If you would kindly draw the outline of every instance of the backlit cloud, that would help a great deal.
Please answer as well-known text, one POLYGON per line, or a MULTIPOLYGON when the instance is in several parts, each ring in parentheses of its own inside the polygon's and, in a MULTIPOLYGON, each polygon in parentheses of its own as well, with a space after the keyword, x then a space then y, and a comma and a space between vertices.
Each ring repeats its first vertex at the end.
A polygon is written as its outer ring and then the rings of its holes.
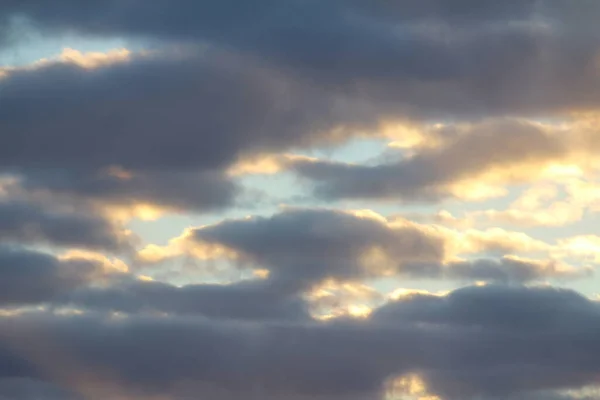
POLYGON ((600 308, 598 300, 600 253, 600 24, 600 3, 596 0, 252 0, 3 0, 0 9, 0 400, 241 400, 590 400, 600 398, 600 308))
POLYGON ((369 199, 402 198, 408 200, 438 200, 445 197, 456 197, 468 199, 492 197, 506 194, 504 189, 507 184, 531 182, 563 172, 557 165, 570 163, 575 166, 587 167, 600 149, 596 131, 584 130, 579 131, 580 125, 576 124, 566 129, 522 121, 508 120, 497 120, 474 125, 465 130, 458 128, 452 140, 431 149, 426 148, 398 161, 379 165, 362 165, 306 159, 295 159, 290 161, 290 168, 316 184, 315 194, 327 200, 350 198, 369 199))
POLYGON ((597 385, 598 366, 592 354, 597 346, 598 304, 572 291, 540 288, 482 286, 462 289, 443 295, 420 294, 395 300, 373 311, 370 317, 355 321, 299 324, 293 323, 260 326, 250 323, 174 317, 151 317, 111 318, 96 314, 60 317, 36 313, 0 318, 0 325, 12 327, 0 331, 0 349, 7 363, 1 376, 35 380, 47 365, 45 357, 51 349, 60 349, 63 356, 52 360, 52 365, 60 371, 79 371, 70 382, 61 381, 59 373, 53 383, 57 389, 77 392, 79 388, 111 395, 109 377, 118 376, 119 385, 140 396, 162 395, 183 398, 193 390, 195 395, 222 392, 226 399, 248 391, 272 398, 315 396, 325 399, 350 398, 379 399, 392 377, 416 375, 422 383, 422 391, 441 398, 518 398, 518 394, 565 389, 577 385, 597 385), (525 371, 532 379, 521 379, 525 371), (36 346, 24 346, 33 340, 36 346))
POLYGON ((397 218, 391 222, 371 211, 339 211, 324 209, 288 209, 269 217, 249 217, 191 229, 165 246, 150 245, 138 252, 138 261, 144 264, 160 263, 178 257, 192 257, 203 262, 211 260, 227 260, 239 268, 266 269, 270 272, 267 279, 292 291, 302 290, 331 279, 341 281, 358 281, 371 278, 400 276, 421 279, 456 279, 466 281, 526 282, 557 278, 583 278, 593 274, 589 266, 577 268, 551 256, 558 252, 558 247, 532 238, 525 234, 498 229, 457 231, 434 225, 421 224, 397 218), (541 254, 546 260, 519 257, 515 254, 541 254))

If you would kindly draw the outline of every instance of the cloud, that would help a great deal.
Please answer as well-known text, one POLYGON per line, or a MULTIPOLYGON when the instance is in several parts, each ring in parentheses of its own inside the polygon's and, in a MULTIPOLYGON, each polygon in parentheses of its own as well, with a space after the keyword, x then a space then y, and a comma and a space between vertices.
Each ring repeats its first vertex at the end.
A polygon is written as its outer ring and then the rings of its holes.
POLYGON ((172 245, 181 245, 183 251, 197 257, 227 256, 241 263, 270 270, 269 278, 282 284, 304 287, 330 278, 351 280, 396 273, 402 261, 439 260, 445 255, 442 238, 415 226, 400 226, 395 229, 389 228, 383 218, 371 212, 341 212, 323 209, 290 209, 269 217, 258 217, 236 220, 227 220, 221 223, 191 230, 172 245))
MULTIPOLYGON (((124 6, 98 3, 86 8, 65 0, 50 6, 32 0, 23 5, 5 5, 5 16, 17 11, 48 28, 97 31, 101 35, 141 34, 174 37, 192 34, 196 40, 224 40, 223 48, 232 49, 228 55, 212 46, 203 51, 194 46, 164 54, 128 55, 126 59, 106 57, 93 68, 83 69, 80 59, 99 60, 97 55, 70 57, 32 69, 12 70, 1 82, 1 128, 7 135, 0 157, 5 167, 105 168, 114 165, 134 170, 193 167, 201 169, 226 167, 246 152, 283 150, 377 129, 379 123, 429 113, 445 117, 504 115, 507 109, 525 111, 529 108, 519 102, 540 103, 531 107, 555 107, 554 103, 576 102, 593 90, 596 74, 585 83, 567 81, 585 79, 591 73, 595 48, 585 41, 580 47, 562 45, 561 31, 538 40, 535 32, 518 24, 494 25, 485 29, 468 26, 454 34, 415 33, 411 23, 399 26, 387 21, 393 14, 401 25, 415 9, 443 19, 445 15, 473 16, 460 7, 453 9, 435 2, 427 6, 405 5, 392 14, 372 11, 389 6, 367 7, 334 2, 324 9, 313 2, 260 2, 251 10, 232 3, 227 6, 210 2, 201 6, 184 2, 176 10, 163 1, 151 7, 137 1, 124 6), (304 12, 315 18, 291 24, 282 22, 304 12), (330 83, 315 82, 314 71, 324 71, 330 83), (300 69, 310 76, 308 83, 301 73, 291 72, 300 69), (172 24, 163 23, 165 15, 172 15, 172 24), (277 59, 293 68, 281 68, 277 59), (507 99, 489 99, 485 96, 503 96, 507 99), (331 132, 343 128, 336 138, 331 132), (579 57, 568 52, 584 51, 579 57)), ((530 7, 510 6, 505 9, 518 11, 515 16, 533 24, 535 13, 530 7)), ((476 15, 493 15, 499 7, 486 3, 476 15)), ((579 7, 591 12, 597 9, 588 4, 579 7)), ((564 34, 570 39, 570 24, 564 34)), ((549 3, 550 11, 558 7, 549 3)))
POLYGON ((429 376, 424 379, 430 391, 446 394, 442 398, 469 398, 486 393, 509 399, 513 388, 517 387, 524 391, 555 388, 565 385, 566 380, 574 379, 574 386, 579 386, 584 379, 586 361, 578 365, 555 360, 544 362, 541 348, 552 347, 556 355, 561 352, 556 346, 563 335, 597 329, 599 313, 598 302, 592 302, 575 292, 547 287, 532 287, 480 286, 457 290, 444 296, 435 296, 420 294, 404 297, 375 311, 370 318, 383 324, 393 324, 397 321, 404 323, 425 324, 433 329, 454 326, 460 331, 464 328, 480 329, 496 337, 496 344, 507 351, 505 360, 512 359, 503 367, 492 348, 484 357, 485 342, 477 341, 470 350, 456 358, 451 357, 452 349, 446 353, 431 353, 432 356, 447 366, 440 369, 432 363, 429 376), (535 349, 526 349, 519 346, 527 341, 526 336, 540 338, 543 342, 535 349), (539 362, 533 361, 537 357, 541 357, 539 362), (473 387, 471 379, 478 383, 473 387), (523 373, 528 379, 521 379, 523 373), (456 369, 451 371, 453 363, 456 369), (521 358, 515 363, 514 358, 521 358), (551 382, 552 376, 557 381, 551 382))
POLYGON ((40 379, 64 389, 86 391, 91 399, 95 390, 118 388, 140 395, 185 398, 185 389, 195 389, 194 395, 221 391, 226 399, 244 393, 256 393, 275 399, 317 396, 324 399, 352 398, 361 399, 379 399, 389 378, 417 374, 422 380, 428 393, 446 399, 509 398, 597 383, 599 364, 595 358, 600 312, 599 304, 571 291, 545 287, 530 288, 522 287, 483 286, 461 289, 444 296, 420 295, 401 298, 376 310, 366 320, 322 323, 262 324, 220 321, 202 318, 146 317, 112 318, 95 314, 65 317, 34 313, 0 318, 0 333, 0 349, 5 361, 2 377, 19 376, 23 379, 40 379), (71 381, 64 381, 63 371, 69 374, 71 381), (194 387, 193 382, 203 382, 194 387))
POLYGON ((598 303, 572 290, 546 286, 532 286, 478 285, 458 289, 443 295, 435 295, 427 293, 411 293, 397 298, 375 310, 371 316, 371 320, 384 324, 409 323, 424 323, 436 325, 477 326, 495 332, 533 332, 545 330, 558 332, 575 331, 600 317, 598 303))
POLYGON ((334 280, 328 280, 318 285, 304 295, 310 305, 313 312, 313 316, 318 319, 325 320, 348 317, 359 318, 364 318, 368 316, 375 305, 381 304, 384 295, 374 288, 361 283, 343 282, 337 282, 334 280))
POLYGON ((39 63, 33 68, 12 68, 0 80, 0 128, 6 135, 0 154, 2 172, 18 178, 23 189, 37 193, 58 195, 71 200, 81 198, 114 206, 121 206, 141 203, 172 210, 212 211, 234 205, 243 190, 227 172, 239 159, 300 146, 344 141, 347 128, 371 125, 376 122, 369 113, 360 111, 352 101, 345 101, 316 87, 304 85, 254 61, 216 50, 201 51, 194 47, 183 52, 169 51, 128 55, 126 59, 84 55, 39 63), (86 66, 89 62, 95 62, 93 69, 86 66))
POLYGON ((60 63, 71 64, 86 69, 91 69, 103 66, 109 66, 116 63, 130 61, 131 57, 131 52, 126 49, 114 49, 107 52, 82 52, 78 50, 70 48, 64 48, 62 52, 56 57, 40 59, 29 65, 13 66, 9 65, 0 67, 0 78, 5 78, 12 73, 17 73, 20 71, 32 71, 47 66, 51 66, 60 63))
POLYGON ((330 279, 344 282, 383 277, 402 277, 438 279, 479 280, 510 282, 523 282, 557 278, 579 278, 588 276, 592 271, 588 268, 576 268, 553 258, 541 260, 519 258, 512 253, 552 254, 554 247, 523 234, 496 229, 484 231, 471 230, 460 232, 433 225, 420 224, 404 219, 396 219, 391 222, 371 211, 339 211, 327 209, 298 209, 290 208, 268 217, 258 216, 220 222, 216 224, 190 229, 164 247, 151 245, 137 253, 140 264, 160 263, 167 259, 187 256, 202 261, 218 259, 226 260, 241 268, 264 268, 269 270, 269 280, 292 291, 305 290, 330 279), (484 258, 466 259, 460 257, 476 255, 484 258), (506 257, 499 260, 492 259, 499 254, 506 257))
POLYGON ((487 209, 468 213, 464 219, 469 220, 471 224, 483 225, 498 224, 507 224, 528 227, 542 226, 557 227, 563 226, 580 221, 587 211, 592 211, 595 199, 591 195, 595 186, 586 180, 583 172, 574 168, 574 176, 558 177, 556 183, 549 183, 543 182, 535 183, 528 188, 507 208, 503 210, 487 209), (564 197, 561 192, 566 192, 564 197))
POLYGON ((210 172, 194 170, 165 170, 132 172, 118 168, 110 167, 97 170, 57 170, 49 169, 23 172, 20 178, 18 191, 25 196, 45 199, 49 202, 60 202, 82 204, 110 211, 128 210, 132 214, 136 214, 136 209, 143 207, 159 215, 162 211, 181 211, 204 212, 215 211, 232 206, 243 197, 244 190, 221 172, 210 172))
POLYGON ((586 166, 599 149, 599 143, 595 137, 595 130, 583 129, 577 121, 567 130, 552 126, 546 126, 528 121, 510 120, 492 120, 463 127, 458 125, 449 129, 454 130, 449 139, 439 146, 418 150, 413 154, 398 161, 377 165, 363 165, 302 158, 289 159, 288 164, 292 170, 315 184, 315 193, 319 198, 328 200, 347 199, 381 199, 398 198, 415 201, 437 201, 446 197, 477 198, 482 190, 492 196, 503 195, 507 184, 535 181, 551 174, 561 163, 586 166))
POLYGON ((526 234, 521 232, 509 231, 499 228, 489 228, 484 230, 470 229, 459 231, 439 227, 437 228, 445 233, 450 246, 452 246, 452 253, 460 255, 463 254, 496 254, 527 253, 547 253, 554 248, 547 243, 537 240, 526 234))
POLYGON ((49 307, 54 310, 95 310, 103 312, 117 312, 135 315, 149 314, 186 315, 202 315, 210 318, 254 321, 273 320, 310 321, 310 305, 298 291, 288 291, 274 285, 268 280, 260 279, 236 282, 229 284, 193 284, 178 286, 145 278, 140 278, 130 274, 128 266, 119 259, 111 259, 101 254, 74 250, 56 256, 38 251, 6 247, 1 247, 0 252, 0 307, 18 311, 18 307, 39 306, 49 307))
POLYGON ((202 315, 216 319, 259 320, 293 320, 306 321, 310 319, 308 305, 298 294, 282 291, 272 285, 267 280, 245 281, 228 284, 192 284, 179 287, 162 282, 139 280, 130 280, 101 287, 81 287, 54 299, 52 306, 68 306, 83 309, 133 314, 152 313, 165 313, 171 315, 202 315))
POLYGON ((0 201, 0 238, 5 242, 37 244, 48 244, 61 247, 71 247, 105 251, 119 253, 132 251, 135 238, 124 229, 109 221, 100 217, 88 214, 47 210, 37 205, 15 200, 0 201))
POLYGON ((268 400, 378 400, 398 398, 429 400, 566 400, 599 398, 600 304, 597 298, 549 285, 592 276, 600 257, 600 239, 581 231, 598 210, 600 73, 599 5, 598 1, 512 0, 370 0, 205 0, 153 1, 7 0, 0 2, 0 52, 14 59, 27 44, 26 59, 40 47, 25 40, 33 32, 52 42, 73 35, 88 49, 115 38, 127 48, 102 52, 83 52, 72 48, 30 64, 0 66, 0 387, 0 400, 168 400, 257 398, 268 400), (271 210, 283 193, 277 183, 306 204, 359 205, 353 210, 287 207, 271 210), (152 242, 139 250, 132 230, 149 228, 152 242), (160 237, 191 222, 201 224, 164 243, 160 237), (155 219, 167 212, 180 214, 151 225, 130 218, 155 219), (479 208, 457 202, 496 199, 479 208), (206 276, 216 268, 232 275, 226 283, 220 275, 206 276), (426 214, 449 199, 448 211, 426 214), (367 208, 378 202, 377 211, 396 214, 387 218, 367 208), (511 226, 555 228, 513 231, 511 226), (566 234, 556 228, 573 223, 566 234), (257 215, 240 217, 250 207, 257 215), (264 202, 261 193, 278 197, 264 202))
POLYGON ((552 260, 536 260, 528 259, 512 256, 505 256, 498 260, 492 259, 480 259, 469 261, 461 261, 449 263, 443 270, 441 274, 456 279, 508 283, 520 283, 536 281, 543 281, 548 278, 560 280, 577 279, 588 278, 593 275, 594 271, 592 267, 575 268, 565 263, 552 260))
POLYGON ((598 108, 596 57, 598 53, 596 19, 600 12, 596 2, 510 1, 502 5, 487 0, 476 5, 469 1, 460 1, 450 6, 439 0, 427 1, 422 5, 412 1, 395 4, 379 1, 366 5, 357 1, 305 2, 261 0, 248 7, 233 1, 179 2, 177 8, 163 0, 148 4, 138 0, 123 4, 98 2, 85 7, 73 1, 63 0, 50 5, 38 0, 32 0, 3 6, 0 10, 6 19, 19 14, 48 35, 72 32, 100 37, 142 38, 171 43, 207 43, 266 61, 311 83, 326 86, 339 93, 352 93, 391 111, 402 111, 418 118, 458 116, 546 114, 555 111, 598 108))
POLYGON ((49 301, 76 288, 121 275, 127 271, 127 267, 122 261, 109 259, 103 256, 92 253, 78 252, 67 253, 59 257, 37 251, 1 246, 0 251, 0 304, 7 306, 14 306, 41 303, 49 301))
MULTIPOLYGON (((71 50, 58 59, 35 64, 35 68, 10 68, 0 80, 0 128, 7 135, 0 153, 0 166, 19 176, 28 187, 58 191, 68 195, 105 190, 123 202, 125 198, 152 197, 150 203, 172 209, 191 208, 199 212, 232 205, 239 190, 226 172, 239 161, 255 155, 341 142, 358 135, 379 136, 381 126, 408 119, 478 120, 487 116, 523 115, 535 118, 546 111, 595 109, 596 49, 572 20, 556 18, 558 6, 550 2, 543 7, 495 6, 487 3, 475 14, 433 2, 426 6, 406 4, 386 14, 380 11, 390 7, 382 4, 372 7, 336 1, 324 8, 313 2, 262 2, 252 10, 236 5, 182 3, 176 12, 163 1, 150 8, 138 1, 124 6, 97 4, 85 9, 72 2, 60 2, 51 7, 31 0, 24 5, 5 5, 5 15, 19 13, 51 31, 79 30, 102 35, 141 35, 173 40, 180 45, 177 49, 140 53, 81 54, 71 50), (121 168, 132 174, 131 190, 100 177, 107 168, 121 168), (314 17, 311 23, 281 24, 302 12, 314 17), (196 24, 210 15, 225 23, 196 24), (157 21, 157 15, 172 15, 172 25, 157 21), (454 18, 469 23, 459 30, 454 18), (582 41, 581 46, 564 45, 570 40, 582 41), (228 6, 240 13, 233 21, 228 6), (193 26, 183 20, 195 14, 193 26), (152 190, 147 187, 167 186, 167 190, 152 190), (235 34, 225 28, 235 22, 235 34), (418 20, 412 22, 405 16, 414 14, 418 20), (260 24, 253 18, 261 14, 260 24)), ((448 157, 460 156, 456 146, 469 142, 481 151, 481 157, 467 157, 462 164, 444 165, 449 171, 420 168, 436 149, 402 163, 370 167, 307 161, 294 163, 295 170, 325 186, 317 193, 326 198, 403 196, 428 199, 449 196, 480 198, 504 193, 497 186, 467 184, 459 179, 485 161, 487 152, 495 143, 488 133, 460 139, 446 148, 448 157), (367 178, 369 185, 355 182, 356 176, 367 178)), ((513 157, 529 153, 541 158, 561 146, 525 124, 510 123, 503 126, 527 141, 522 152, 511 138, 513 157)), ((584 15, 598 11, 589 3, 572 9, 584 15)))
POLYGON ((474 213, 468 217, 475 219, 479 219, 479 224, 511 224, 525 227, 546 226, 552 227, 555 226, 564 226, 581 220, 584 215, 584 210, 583 208, 568 202, 556 202, 551 204, 546 208, 538 209, 535 211, 529 211, 512 208, 504 210, 485 210, 474 213))
POLYGON ((476 227, 480 229, 484 227, 517 227, 521 228, 544 227, 563 227, 574 224, 582 220, 585 215, 592 215, 598 211, 597 200, 598 187, 596 181, 596 173, 585 174, 575 166, 569 167, 565 169, 572 169, 573 175, 565 170, 566 176, 545 177, 538 181, 533 180, 519 195, 517 199, 512 202, 505 208, 487 208, 454 214, 447 210, 440 210, 434 214, 414 213, 401 214, 417 222, 432 223, 447 227, 464 229, 476 227))
POLYGON ((21 379, 16 377, 14 378, 5 378, 0 380, 0 400, 31 400, 43 398, 49 400, 79 400, 82 398, 75 395, 68 390, 64 390, 57 386, 46 382, 33 379, 21 379))
MULTIPOLYGON (((3 4, 2 8, 4 17, 20 12, 42 26, 53 27, 67 27, 108 34, 115 33, 122 34, 135 33, 163 35, 176 34, 196 37, 212 31, 219 32, 227 32, 224 41, 235 37, 235 32, 231 29, 234 24, 241 30, 260 29, 254 22, 257 16, 264 14, 263 26, 272 29, 273 25, 284 28, 274 19, 278 16, 295 17, 289 14, 280 15, 287 10, 302 10, 309 14, 318 12, 320 3, 311 1, 301 4, 286 0, 279 2, 268 0, 257 1, 256 8, 245 6, 231 0, 221 2, 207 1, 201 4, 189 1, 182 1, 179 8, 169 7, 169 2, 161 0, 157 2, 155 7, 150 7, 142 1, 137 0, 125 5, 110 3, 96 3, 85 8, 75 1, 63 0, 51 6, 39 0, 28 0, 23 2, 3 4), (193 24, 196 17, 201 19, 202 24, 193 24), (89 23, 95 21, 104 21, 103 25, 89 23), (52 11, 64 11, 61 15, 52 11), (164 12, 164 20, 158 18, 164 12), (105 11, 101 16, 97 13, 101 11, 105 11)), ((397 4, 378 1, 371 4, 365 4, 360 1, 340 1, 334 0, 322 9, 327 18, 332 18, 336 23, 341 16, 339 13, 349 10, 354 10, 378 18, 389 18, 393 21, 410 21, 426 19, 438 19, 444 21, 451 21, 455 18, 462 23, 469 22, 487 22, 497 20, 529 18, 536 10, 534 1, 508 1, 501 4, 488 0, 474 4, 469 1, 460 0, 450 5, 442 0, 429 0, 423 1, 411 0, 397 4)), ((317 27, 326 20, 299 21, 295 29, 307 29, 311 23, 317 27)), ((561 8, 555 5, 555 9, 561 8)))
POLYGON ((359 116, 352 118, 352 107, 348 109, 318 88, 303 86, 253 61, 220 51, 191 48, 186 53, 171 51, 132 56, 128 61, 111 63, 92 69, 85 69, 71 62, 55 62, 33 69, 14 70, 0 81, 3 129, 8 133, 2 151, 2 165, 7 168, 80 168, 86 170, 115 166, 134 171, 188 169, 208 170, 221 168, 236 160, 241 152, 276 150, 310 143, 312 139, 328 139, 332 129, 347 123, 359 123, 359 116), (43 116, 52 113, 51 121, 43 116))
POLYGON ((577 235, 577 236, 565 238, 559 240, 559 247, 558 251, 563 251, 571 256, 577 256, 588 260, 594 263, 600 263, 600 236, 594 235, 577 235))

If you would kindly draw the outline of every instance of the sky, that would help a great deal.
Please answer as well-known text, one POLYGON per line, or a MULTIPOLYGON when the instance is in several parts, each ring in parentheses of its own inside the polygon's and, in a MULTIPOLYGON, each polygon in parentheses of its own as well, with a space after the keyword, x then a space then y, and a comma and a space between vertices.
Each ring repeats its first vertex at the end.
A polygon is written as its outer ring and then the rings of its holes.
POLYGON ((224 0, 78 0, 0 1, 0 400, 309 400, 592 400, 600 397, 600 161, 600 2, 593 0, 224 0))

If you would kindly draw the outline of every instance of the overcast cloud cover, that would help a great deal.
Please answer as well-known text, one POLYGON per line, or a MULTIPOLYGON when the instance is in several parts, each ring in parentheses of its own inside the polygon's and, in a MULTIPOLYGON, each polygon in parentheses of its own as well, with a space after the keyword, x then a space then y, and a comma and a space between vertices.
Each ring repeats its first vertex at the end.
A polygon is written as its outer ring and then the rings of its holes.
POLYGON ((5 0, 0 3, 0 400, 190 400, 194 399, 339 400, 590 400, 600 398, 600 230, 600 2, 593 0, 127 0, 5 0), (116 39, 124 48, 111 48, 116 39))

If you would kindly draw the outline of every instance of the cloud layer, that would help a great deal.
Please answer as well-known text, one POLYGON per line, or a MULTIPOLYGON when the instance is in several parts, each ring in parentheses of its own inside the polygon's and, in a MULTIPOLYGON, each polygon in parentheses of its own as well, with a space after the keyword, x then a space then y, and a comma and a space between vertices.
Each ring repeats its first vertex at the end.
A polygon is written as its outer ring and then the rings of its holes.
POLYGON ((86 383, 83 378, 96 380, 98 386, 88 385, 91 394, 119 395, 119 383, 129 383, 131 392, 148 395, 188 389, 202 393, 223 390, 226 396, 240 395, 245 392, 280 398, 311 395, 324 397, 377 398, 390 378, 419 372, 430 393, 453 399, 477 395, 509 397, 520 391, 544 390, 594 383, 600 367, 594 357, 600 312, 597 304, 573 292, 544 288, 509 288, 492 286, 466 288, 444 296, 422 295, 405 297, 384 306, 363 322, 260 325, 202 319, 139 317, 112 319, 94 315, 56 318, 41 314, 35 314, 3 318, 2 325, 10 324, 11 329, 2 329, 0 349, 5 355, 4 377, 41 378, 38 367, 45 362, 48 351, 61 353, 68 348, 68 356, 53 360, 56 379, 67 378, 86 383), (192 382, 204 382, 196 387, 192 382))
POLYGON ((463 234, 434 225, 419 224, 403 219, 390 222, 373 212, 363 211, 346 212, 324 209, 288 209, 269 217, 256 217, 237 220, 228 220, 188 231, 165 247, 150 246, 140 251, 138 257, 141 263, 157 263, 176 257, 187 256, 201 260, 223 259, 232 261, 242 268, 268 269, 270 281, 292 288, 308 287, 328 279, 352 281, 389 276, 422 279, 449 279, 512 282, 525 282, 556 278, 572 278, 588 276, 592 271, 588 268, 574 268, 556 259, 536 260, 510 256, 514 252, 551 252, 552 246, 534 240, 526 235, 502 231, 473 231, 463 234), (489 259, 460 259, 466 255, 474 255, 495 252, 505 255, 499 260, 489 259))
POLYGON ((403 0, 254 0, 127 0, 4 0, 0 10, 0 400, 189 400, 193 399, 340 400, 591 400, 600 397, 600 309, 596 268, 600 260, 600 164, 597 157, 600 150, 600 3, 594 0, 403 0), (77 41, 55 56, 49 55, 51 43, 77 41), (108 40, 118 40, 125 48, 108 50, 108 40))

